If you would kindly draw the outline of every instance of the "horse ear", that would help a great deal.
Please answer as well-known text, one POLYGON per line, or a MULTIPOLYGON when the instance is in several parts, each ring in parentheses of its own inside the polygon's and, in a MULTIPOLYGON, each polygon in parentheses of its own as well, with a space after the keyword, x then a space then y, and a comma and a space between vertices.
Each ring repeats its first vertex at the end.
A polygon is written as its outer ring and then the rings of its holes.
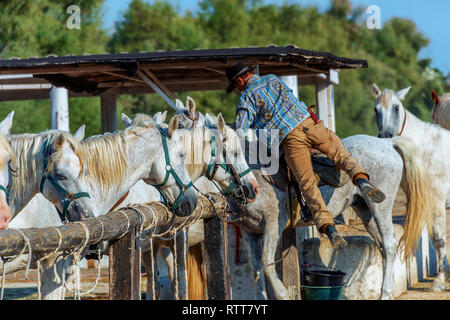
POLYGON ((224 132, 226 124, 221 113, 219 113, 219 115, 217 117, 217 123, 219 131, 223 134, 224 134, 224 132))
POLYGON ((157 124, 160 125, 164 123, 164 121, 162 119, 162 114, 161 112, 157 112, 153 117, 153 121, 157 124))
POLYGON ((53 148, 54 150, 58 150, 62 146, 65 141, 65 139, 64 134, 58 134, 58 135, 55 139, 53 144, 53 148))
POLYGON ((132 119, 127 116, 126 114, 122 113, 122 122, 126 128, 127 127, 130 126, 132 122, 132 119))
POLYGON ((206 126, 210 128, 214 128, 217 127, 217 118, 215 121, 213 118, 208 112, 205 117, 205 122, 206 126))
POLYGON ((376 98, 374 99, 378 99, 378 98, 382 93, 380 89, 379 89, 375 83, 373 83, 372 86, 372 91, 371 89, 372 95, 376 98))
POLYGON ((167 110, 165 111, 161 114, 161 121, 164 123, 166 121, 167 115, 167 110))
POLYGON ((169 123, 168 129, 169 137, 172 137, 172 135, 178 127, 178 118, 173 116, 169 123))
POLYGON ((185 111, 185 107, 182 102, 178 99, 176 99, 176 110, 174 110, 178 113, 183 111, 184 109, 185 111))
POLYGON ((11 111, 5 118, 4 120, 0 122, 0 133, 2 133, 4 135, 8 135, 10 134, 10 130, 12 126, 12 122, 15 111, 11 111))
POLYGON ((434 90, 431 91, 432 98, 434 102, 435 105, 438 105, 440 101, 440 99, 436 91, 434 90))
POLYGON ((189 114, 190 114, 195 117, 196 110, 196 106, 195 102, 192 98, 188 96, 186 102, 187 107, 189 114))
POLYGON ((396 94, 399 100, 403 100, 406 95, 407 94, 411 87, 410 86, 408 87, 396 92, 396 94))
POLYGON ((85 133, 85 125, 82 125, 73 135, 75 139, 79 140, 77 141, 82 141, 84 139, 85 133))

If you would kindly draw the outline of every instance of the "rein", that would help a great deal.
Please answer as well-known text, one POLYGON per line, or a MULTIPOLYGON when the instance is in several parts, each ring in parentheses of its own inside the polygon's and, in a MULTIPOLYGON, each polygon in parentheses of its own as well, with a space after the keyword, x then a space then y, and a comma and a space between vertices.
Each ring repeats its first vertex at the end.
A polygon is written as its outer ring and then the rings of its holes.
POLYGON ((43 151, 44 156, 43 173, 40 184, 40 192, 43 193, 44 184, 48 180, 58 191, 58 192, 62 193, 64 197, 63 209, 61 212, 56 205, 55 207, 63 224, 66 224, 68 221, 67 217, 68 209, 71 203, 75 200, 84 197, 90 198, 89 193, 85 192, 74 193, 70 192, 65 189, 52 177, 47 173, 46 174, 49 159, 48 154, 49 154, 50 138, 46 138, 43 151))
POLYGON ((168 149, 167 140, 165 134, 159 126, 158 129, 161 135, 162 143, 165 155, 166 167, 166 174, 164 179, 162 183, 153 185, 157 189, 161 195, 163 199, 163 203, 172 211, 176 210, 181 203, 184 197, 187 190, 193 186, 193 181, 189 182, 187 185, 183 183, 177 174, 172 168, 168 149), (167 183, 170 176, 174 178, 177 184, 180 189, 180 193, 176 200, 171 205, 168 198, 165 193, 161 188, 167 183))
POLYGON ((404 108, 404 118, 401 130, 399 134, 398 135, 398 136, 402 136, 401 135, 404 129, 406 121, 407 114, 406 112, 406 108, 402 107, 404 108))

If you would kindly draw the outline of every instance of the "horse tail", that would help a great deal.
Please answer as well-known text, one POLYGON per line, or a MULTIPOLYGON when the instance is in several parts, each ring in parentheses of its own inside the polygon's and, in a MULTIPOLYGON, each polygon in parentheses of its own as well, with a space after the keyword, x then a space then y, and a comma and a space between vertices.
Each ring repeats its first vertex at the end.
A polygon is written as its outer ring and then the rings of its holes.
POLYGON ((202 250, 201 243, 196 244, 196 245, 189 247, 188 252, 187 258, 188 292, 188 300, 204 300, 204 294, 203 290, 204 282, 201 266, 202 262, 202 250))
POLYGON ((403 160, 403 173, 401 182, 401 186, 405 193, 407 198, 406 211, 406 217, 404 225, 404 233, 399 241, 398 248, 404 247, 404 258, 406 262, 414 255, 417 249, 423 228, 427 226, 429 234, 431 234, 432 218, 432 197, 430 183, 424 164, 417 157, 418 149, 410 138, 398 136, 392 139, 393 145, 396 150, 401 156, 403 160))

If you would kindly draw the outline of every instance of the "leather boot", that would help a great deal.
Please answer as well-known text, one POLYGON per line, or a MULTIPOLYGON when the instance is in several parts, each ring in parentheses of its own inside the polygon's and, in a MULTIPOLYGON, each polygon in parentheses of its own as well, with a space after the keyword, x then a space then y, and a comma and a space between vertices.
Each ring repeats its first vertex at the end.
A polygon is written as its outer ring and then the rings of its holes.
POLYGON ((386 197, 384 193, 367 180, 368 179, 362 178, 356 178, 356 183, 360 190, 361 190, 362 194, 368 197, 374 202, 376 203, 380 203, 385 200, 386 197))

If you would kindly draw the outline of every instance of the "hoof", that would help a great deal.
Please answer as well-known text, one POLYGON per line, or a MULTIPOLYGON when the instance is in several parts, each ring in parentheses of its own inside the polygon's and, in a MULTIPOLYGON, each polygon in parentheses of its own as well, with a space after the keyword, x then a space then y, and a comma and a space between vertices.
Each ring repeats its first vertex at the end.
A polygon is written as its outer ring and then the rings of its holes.
POLYGON ((446 284, 442 281, 439 279, 435 279, 432 284, 431 289, 431 291, 436 292, 441 292, 445 290, 446 288, 446 284))

